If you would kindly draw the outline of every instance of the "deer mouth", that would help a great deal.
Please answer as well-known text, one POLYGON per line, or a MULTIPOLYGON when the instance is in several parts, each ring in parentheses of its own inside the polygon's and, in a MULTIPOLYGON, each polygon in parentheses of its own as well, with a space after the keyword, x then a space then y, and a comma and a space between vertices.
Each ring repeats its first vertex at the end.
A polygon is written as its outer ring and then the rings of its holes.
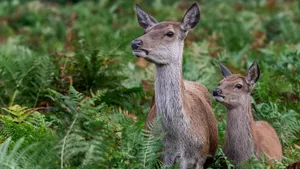
POLYGON ((215 101, 216 100, 218 102, 224 102, 224 100, 225 96, 218 95, 214 95, 213 97, 215 101))
POLYGON ((138 57, 146 57, 149 53, 150 52, 144 49, 134 49, 133 52, 134 55, 138 57))

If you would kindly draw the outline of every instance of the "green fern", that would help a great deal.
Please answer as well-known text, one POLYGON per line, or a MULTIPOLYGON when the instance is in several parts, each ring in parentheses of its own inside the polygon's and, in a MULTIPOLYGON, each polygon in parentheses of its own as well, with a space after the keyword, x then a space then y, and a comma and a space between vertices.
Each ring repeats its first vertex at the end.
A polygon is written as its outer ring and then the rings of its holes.
POLYGON ((163 149, 162 140, 164 133, 162 132, 161 123, 161 118, 157 117, 152 121, 147 124, 148 126, 149 131, 144 131, 143 134, 143 144, 140 152, 139 153, 141 164, 141 168, 147 169, 148 168, 155 168, 155 166, 159 164, 159 160, 162 156, 163 154, 162 147, 163 149))
POLYGON ((38 110, 36 109, 30 109, 25 107, 21 107, 18 105, 17 105, 7 108, 2 108, 8 113, 6 114, 0 115, 0 119, 1 121, 0 125, 2 129, 0 132, 1 143, 5 140, 9 138, 11 138, 11 142, 14 142, 22 138, 24 138, 23 145, 28 145, 41 141, 45 139, 49 139, 49 140, 53 139, 53 135, 52 131, 47 127, 49 127, 51 123, 47 122, 46 123, 45 117, 35 110, 38 110))
POLYGON ((48 56, 38 56, 32 52, 32 51, 25 47, 18 46, 14 44, 16 42, 11 42, 12 44, 7 45, 0 48, 0 79, 3 79, 1 86, 0 92, 1 96, 1 102, 2 106, 9 106, 20 103, 31 106, 35 107, 38 103, 39 98, 44 88, 50 86, 52 80, 51 78, 55 72, 53 64, 48 56), (6 86, 10 86, 9 88, 6 86))
MULTIPOLYGON (((24 160, 9 160, 6 167, 42 169, 77 168, 91 169, 96 168, 164 168, 159 159, 162 133, 144 133, 143 128, 146 114, 149 109, 149 95, 139 87, 142 80, 153 79, 154 74, 153 65, 141 70, 134 63, 135 59, 129 46, 132 40, 142 35, 143 31, 137 23, 133 5, 139 3, 158 20, 180 20, 190 2, 172 0, 140 1, 70 1, 70 4, 59 0, 51 2, 26 0, 21 1, 0 1, 0 92, 1 120, 0 143, 9 144, 2 155, 3 159, 15 157, 32 144, 31 148, 23 154, 24 160), (21 137, 24 141, 15 153, 11 151, 21 137), (36 109, 40 103, 46 108, 36 109), (20 105, 19 108, 11 110, 14 105, 20 105), (10 137, 10 143, 5 142, 10 137)), ((184 78, 202 83, 210 90, 216 87, 221 78, 216 60, 219 59, 236 73, 246 74, 248 68, 254 59, 258 60, 261 70, 261 76, 252 94, 255 119, 268 121, 276 130, 283 145, 284 155, 283 163, 277 163, 281 169, 286 163, 291 163, 300 158, 298 146, 300 142, 299 116, 300 108, 299 43, 298 23, 300 11, 298 1, 277 1, 273 4, 266 1, 220 0, 201 1, 201 13, 206 15, 201 18, 200 25, 190 32, 186 40, 183 64, 184 78)), ((226 114, 224 107, 213 101, 213 109, 218 121, 220 148, 224 142, 226 114)), ((220 164, 228 162, 220 150, 213 166, 220 168, 220 164)), ((255 161, 249 164, 263 168, 267 168, 265 161, 255 161)), ((153 132, 158 130, 160 122, 153 121, 153 132)))
POLYGON ((158 152, 161 148, 161 132, 158 133, 159 121, 154 121, 150 127, 153 128, 150 133, 143 134, 142 126, 132 122, 134 121, 118 110, 111 108, 103 102, 97 105, 95 101, 106 101, 101 99, 104 93, 100 92, 95 93, 92 98, 87 97, 83 98, 81 94, 71 87, 67 96, 58 93, 54 91, 50 91, 52 94, 52 99, 58 102, 64 110, 68 113, 69 118, 65 121, 60 123, 65 130, 60 131, 62 136, 55 149, 60 157, 60 167, 67 167, 76 166, 80 168, 98 167, 106 168, 109 166, 113 166, 116 168, 150 168, 157 164, 157 160, 162 154, 158 152))
POLYGON ((14 143, 13 147, 10 150, 11 138, 7 138, 0 146, 0 168, 5 169, 23 169, 30 168, 35 169, 36 167, 30 163, 30 159, 28 155, 28 149, 29 151, 31 147, 28 147, 24 149, 20 149, 22 148, 24 139, 22 138, 14 143))

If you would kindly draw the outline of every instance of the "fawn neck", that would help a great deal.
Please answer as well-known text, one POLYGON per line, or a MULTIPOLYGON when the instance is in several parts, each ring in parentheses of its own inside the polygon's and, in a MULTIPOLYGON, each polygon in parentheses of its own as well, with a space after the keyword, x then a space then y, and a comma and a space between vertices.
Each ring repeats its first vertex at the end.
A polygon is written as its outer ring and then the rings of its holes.
POLYGON ((245 161, 254 156, 254 149, 253 134, 252 125, 253 121, 251 108, 250 97, 251 96, 247 96, 243 102, 246 104, 241 104, 240 106, 233 108, 228 108, 227 118, 226 135, 225 141, 224 152, 229 159, 229 160, 233 160, 235 164, 245 161))
POLYGON ((177 52, 178 56, 178 60, 177 60, 165 65, 156 65, 155 91, 155 97, 158 116, 162 116, 162 120, 163 128, 170 128, 170 125, 174 127, 177 123, 178 128, 179 126, 183 126, 178 123, 182 122, 183 116, 183 93, 184 87, 182 75, 182 61, 183 45, 182 49, 177 52))

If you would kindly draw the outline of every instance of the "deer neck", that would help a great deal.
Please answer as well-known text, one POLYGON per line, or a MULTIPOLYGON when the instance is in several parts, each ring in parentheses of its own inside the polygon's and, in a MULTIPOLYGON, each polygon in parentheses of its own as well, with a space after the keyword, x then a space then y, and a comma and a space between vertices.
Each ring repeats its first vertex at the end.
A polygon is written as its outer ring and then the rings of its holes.
POLYGON ((253 120, 252 113, 251 109, 250 96, 248 96, 242 101, 246 104, 243 104, 237 107, 233 108, 228 108, 227 119, 226 134, 225 139, 224 152, 226 156, 236 164, 247 160, 254 156, 254 149, 253 132, 252 128, 253 120))
POLYGON ((170 125, 175 126, 176 122, 178 127, 181 124, 178 124, 183 117, 183 101, 184 93, 183 95, 184 85, 182 75, 182 57, 183 45, 181 50, 178 54, 178 60, 165 65, 156 65, 155 89, 155 101, 157 110, 157 114, 162 117, 163 128, 170 128, 170 125))

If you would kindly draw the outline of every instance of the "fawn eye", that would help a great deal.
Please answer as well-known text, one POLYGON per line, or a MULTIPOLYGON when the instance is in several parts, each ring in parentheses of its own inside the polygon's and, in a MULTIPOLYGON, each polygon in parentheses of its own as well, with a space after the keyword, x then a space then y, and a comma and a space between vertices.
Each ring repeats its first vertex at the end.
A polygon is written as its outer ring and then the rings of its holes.
POLYGON ((237 84, 235 87, 239 89, 243 88, 242 87, 242 85, 241 84, 237 84))
POLYGON ((168 37, 171 37, 175 34, 173 32, 169 32, 166 34, 168 37))

